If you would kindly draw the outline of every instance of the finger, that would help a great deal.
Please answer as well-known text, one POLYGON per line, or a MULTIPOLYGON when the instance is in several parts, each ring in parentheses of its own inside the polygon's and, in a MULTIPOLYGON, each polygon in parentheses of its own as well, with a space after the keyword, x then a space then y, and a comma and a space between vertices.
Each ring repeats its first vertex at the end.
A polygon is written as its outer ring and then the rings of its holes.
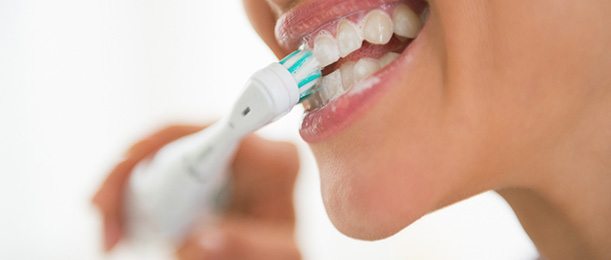
POLYGON ((198 131, 202 127, 181 125, 166 128, 154 134, 133 146, 128 153, 125 159, 116 165, 112 170, 92 199, 92 203, 100 209, 104 219, 104 245, 105 249, 109 250, 120 240, 122 232, 122 209, 123 191, 128 179, 130 173, 138 162, 154 153, 166 144, 185 135, 198 131))
POLYGON ((294 185, 299 169, 299 164, 297 148, 294 144, 286 142, 269 141, 259 137, 251 136, 244 140, 237 154, 233 164, 233 178, 231 183, 233 192, 230 202, 230 211, 257 218, 266 219, 270 221, 293 221, 294 217, 293 202, 293 195, 294 185))
POLYGON ((116 215, 112 214, 105 214, 103 217, 103 239, 104 250, 107 251, 111 250, 120 240, 122 236, 122 229, 121 224, 119 220, 116 215))
POLYGON ((209 226, 199 230, 188 238, 176 253, 179 259, 189 260, 194 259, 233 259, 254 260, 265 259, 269 260, 282 259, 300 259, 299 251, 295 243, 294 234, 291 228, 286 226, 269 224, 262 223, 250 220, 242 220, 232 219, 213 226, 209 226))

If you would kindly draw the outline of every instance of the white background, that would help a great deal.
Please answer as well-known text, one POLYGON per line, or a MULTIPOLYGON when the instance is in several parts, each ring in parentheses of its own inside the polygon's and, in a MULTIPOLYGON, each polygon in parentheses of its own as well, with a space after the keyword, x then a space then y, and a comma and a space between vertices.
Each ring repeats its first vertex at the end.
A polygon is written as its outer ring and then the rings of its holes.
MULTIPOLYGON (((88 200, 114 161, 130 143, 157 128, 173 122, 205 122, 215 118, 228 109, 230 102, 250 73, 275 59, 251 29, 237 0, 210 1, 206 0, 0 0, 0 259, 97 259, 105 257, 100 248, 99 220, 88 200)), ((287 117, 261 131, 266 137, 292 140, 300 144, 303 166, 296 192, 298 216, 298 239, 306 259, 534 259, 537 253, 508 207, 496 194, 485 194, 429 215, 392 238, 376 242, 355 241, 339 234, 327 219, 321 201, 316 167, 307 147, 296 134, 301 111, 295 111, 287 117)), ((126 254, 116 253, 109 258, 126 259, 126 254)))

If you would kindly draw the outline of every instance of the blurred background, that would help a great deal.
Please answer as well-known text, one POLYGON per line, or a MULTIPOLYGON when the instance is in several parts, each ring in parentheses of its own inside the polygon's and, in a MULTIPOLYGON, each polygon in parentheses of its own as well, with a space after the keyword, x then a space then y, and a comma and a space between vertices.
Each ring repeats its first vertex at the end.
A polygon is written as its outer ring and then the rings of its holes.
MULTIPOLYGON (((106 256, 101 249, 100 221, 89 201, 92 195, 112 165, 132 142, 165 125, 178 122, 197 123, 209 122, 226 112, 248 75, 276 59, 250 27, 238 0, 210 1, 206 0, 0 0, 0 153, 0 259, 134 259, 121 251, 106 256)), ((318 175, 313 158, 297 132, 302 111, 296 108, 290 115, 259 132, 268 138, 294 141, 300 146, 302 168, 295 194, 298 216, 298 241, 305 259, 532 259, 537 257, 534 247, 503 200, 493 193, 487 193, 428 215, 398 234, 383 241, 367 242, 350 239, 335 230, 325 214, 319 190, 318 175)))

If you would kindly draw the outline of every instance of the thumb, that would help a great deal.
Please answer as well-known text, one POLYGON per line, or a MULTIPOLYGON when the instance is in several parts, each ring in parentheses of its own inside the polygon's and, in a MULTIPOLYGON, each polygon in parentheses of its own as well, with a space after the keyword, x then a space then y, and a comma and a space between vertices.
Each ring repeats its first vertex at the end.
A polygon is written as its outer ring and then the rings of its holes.
POLYGON ((294 217, 293 206, 293 196, 294 186, 299 169, 299 164, 297 148, 294 144, 287 142, 270 141, 256 136, 252 136, 244 140, 237 154, 233 164, 231 187, 232 192, 229 207, 230 213, 237 213, 257 218, 275 221, 293 221, 294 217))

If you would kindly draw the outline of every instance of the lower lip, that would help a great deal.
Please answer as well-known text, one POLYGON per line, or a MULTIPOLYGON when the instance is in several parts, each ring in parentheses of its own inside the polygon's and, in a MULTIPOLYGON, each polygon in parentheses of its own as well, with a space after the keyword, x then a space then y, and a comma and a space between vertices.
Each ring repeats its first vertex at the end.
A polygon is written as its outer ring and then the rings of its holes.
POLYGON ((425 25, 421 32, 401 54, 398 59, 373 75, 355 85, 350 91, 330 102, 322 108, 307 112, 304 116, 300 130, 300 134, 305 141, 309 143, 321 142, 339 133, 346 128, 357 119, 363 116, 368 109, 376 104, 377 99, 389 90, 395 80, 400 75, 396 72, 403 71, 410 71, 409 67, 413 59, 413 53, 417 51, 425 35, 427 26, 425 25))

